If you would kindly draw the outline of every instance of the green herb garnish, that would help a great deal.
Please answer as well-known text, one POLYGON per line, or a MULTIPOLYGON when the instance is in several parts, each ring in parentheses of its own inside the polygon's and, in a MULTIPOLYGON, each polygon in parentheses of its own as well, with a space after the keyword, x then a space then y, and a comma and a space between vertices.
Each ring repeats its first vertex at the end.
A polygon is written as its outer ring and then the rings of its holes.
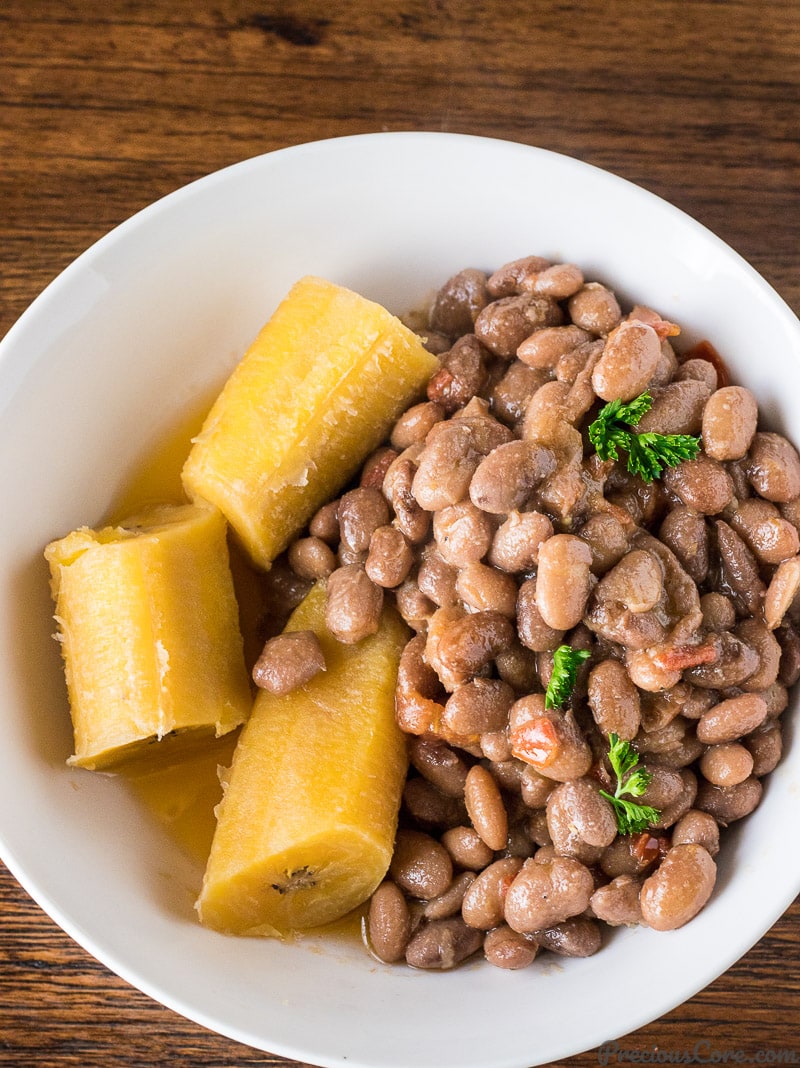
POLYGON ((619 460, 619 448, 627 453, 627 467, 630 474, 639 475, 647 484, 660 476, 664 467, 675 466, 685 460, 692 460, 697 456, 700 446, 700 439, 691 435, 675 434, 666 435, 649 432, 637 433, 631 429, 652 406, 652 398, 648 391, 628 402, 614 400, 604 405, 588 429, 589 438, 601 460, 619 460))
POLYGON ((574 688, 578 669, 581 663, 590 657, 591 653, 587 650, 581 649, 574 649, 567 645, 562 645, 555 650, 553 668, 547 688, 545 698, 545 709, 559 708, 568 700, 574 688))
POLYGON ((620 834, 629 834, 643 831, 660 818, 660 811, 652 806, 640 805, 624 798, 622 794, 638 797, 643 794, 653 777, 643 766, 638 768, 639 756, 629 742, 621 740, 613 731, 609 736, 609 760, 617 779, 617 786, 613 795, 602 789, 599 791, 614 807, 618 827, 620 834))

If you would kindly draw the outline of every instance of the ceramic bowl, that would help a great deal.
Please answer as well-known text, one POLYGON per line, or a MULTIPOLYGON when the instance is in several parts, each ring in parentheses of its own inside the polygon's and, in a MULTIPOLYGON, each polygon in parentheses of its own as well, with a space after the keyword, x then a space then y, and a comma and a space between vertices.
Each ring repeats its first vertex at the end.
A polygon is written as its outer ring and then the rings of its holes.
POLYGON ((477 960, 449 974, 379 965, 356 940, 305 938, 295 943, 225 937, 199 927, 192 909, 203 869, 118 779, 67 767, 71 734, 42 547, 76 526, 97 522, 147 455, 201 395, 223 379, 290 285, 307 272, 327 277, 401 312, 419 305, 449 276, 466 265, 489 269, 530 252, 576 263, 628 301, 650 304, 683 327, 682 346, 706 338, 722 353, 735 381, 748 385, 758 397, 764 422, 800 442, 800 324, 772 288, 731 249, 678 209, 622 179, 567 157, 513 143, 448 134, 370 134, 303 145, 253 158, 196 182, 138 213, 83 254, 46 289, 0 344, 0 484, 3 499, 0 633, 0 689, 4 766, 0 782, 0 855, 27 891, 74 939, 120 976, 178 1013, 249 1046, 324 1066, 392 1068, 517 1068, 557 1060, 630 1032, 675 1007, 719 975, 762 936, 800 891, 800 851, 785 847, 796 822, 800 760, 792 709, 786 712, 786 752, 757 811, 727 834, 714 896, 699 918, 676 932, 618 929, 597 956, 580 960, 543 957, 526 971, 508 973, 477 960))

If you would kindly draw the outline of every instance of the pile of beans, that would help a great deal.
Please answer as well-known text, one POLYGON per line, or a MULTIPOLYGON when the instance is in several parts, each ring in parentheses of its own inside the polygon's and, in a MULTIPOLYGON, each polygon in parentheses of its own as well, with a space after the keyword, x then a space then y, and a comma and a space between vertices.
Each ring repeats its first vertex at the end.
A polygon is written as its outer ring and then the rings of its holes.
MULTIPOLYGON (((789 440, 758 428, 757 402, 748 390, 728 383, 724 365, 706 343, 678 356, 671 342, 679 328, 647 306, 623 311, 610 288, 585 278, 577 267, 532 256, 507 264, 491 275, 470 268, 455 275, 438 291, 422 333, 441 361, 423 399, 399 418, 386 445, 367 460, 358 485, 323 507, 269 575, 277 628, 314 580, 327 579, 327 626, 342 642, 356 642, 376 631, 384 599, 391 598, 413 632, 401 659, 396 694, 396 720, 409 737, 410 762, 393 862, 370 904, 367 922, 370 950, 382 960, 445 970, 481 951, 492 964, 511 970, 529 965, 540 951, 583 957, 600 949, 604 924, 677 929, 698 913, 713 892, 720 830, 751 812, 761 800, 763 779, 782 757, 781 716, 800 671, 800 458, 789 440), (600 461, 586 431, 604 402, 634 399, 646 389, 654 402, 635 430, 701 436, 702 450, 649 483, 629 473, 625 461, 600 461), (608 754, 611 733, 631 743, 653 778, 639 802, 658 809, 661 817, 643 833, 620 834, 612 806, 599 791, 615 789, 608 754), (589 650, 569 702, 559 710, 544 707, 556 647, 589 650)), ((284 693, 321 667, 313 634, 269 641, 254 673, 261 684, 284 693)))

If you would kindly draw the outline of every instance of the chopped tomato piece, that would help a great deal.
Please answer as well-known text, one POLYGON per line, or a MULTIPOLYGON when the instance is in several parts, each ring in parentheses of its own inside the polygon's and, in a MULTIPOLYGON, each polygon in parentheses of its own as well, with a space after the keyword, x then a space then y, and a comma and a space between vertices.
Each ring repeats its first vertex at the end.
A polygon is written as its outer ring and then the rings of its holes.
POLYGON ((545 717, 538 717, 515 727, 511 732, 510 737, 513 755, 535 767, 546 767, 554 761, 560 748, 558 733, 552 721, 545 717))

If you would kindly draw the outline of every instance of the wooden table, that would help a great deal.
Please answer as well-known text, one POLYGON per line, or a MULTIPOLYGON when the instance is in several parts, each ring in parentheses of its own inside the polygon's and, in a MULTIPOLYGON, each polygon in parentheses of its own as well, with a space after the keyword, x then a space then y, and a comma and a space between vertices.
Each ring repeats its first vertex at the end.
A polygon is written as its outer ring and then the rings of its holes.
MULTIPOLYGON (((800 312, 800 14, 797 0, 552 0, 382 0, 341 0, 335 5, 313 0, 169 0, 2 0, 0 27, 0 337, 48 282, 90 243, 147 203, 216 168, 275 148, 330 136, 386 130, 441 130, 503 137, 556 150, 615 171, 676 203, 726 239, 772 283, 796 312, 800 312)), ((96 963, 44 916, 3 868, 0 878, 0 1064, 23 1068, 128 1068, 290 1064, 206 1032, 157 1005, 96 963)), ((619 1043, 628 1050, 677 1054, 699 1042, 707 1057, 741 1051, 773 1058, 788 1049, 800 1060, 800 902, 796 902, 766 937, 724 976, 683 1006, 619 1043)), ((574 1066, 597 1064, 596 1050, 564 1062, 574 1066)))

